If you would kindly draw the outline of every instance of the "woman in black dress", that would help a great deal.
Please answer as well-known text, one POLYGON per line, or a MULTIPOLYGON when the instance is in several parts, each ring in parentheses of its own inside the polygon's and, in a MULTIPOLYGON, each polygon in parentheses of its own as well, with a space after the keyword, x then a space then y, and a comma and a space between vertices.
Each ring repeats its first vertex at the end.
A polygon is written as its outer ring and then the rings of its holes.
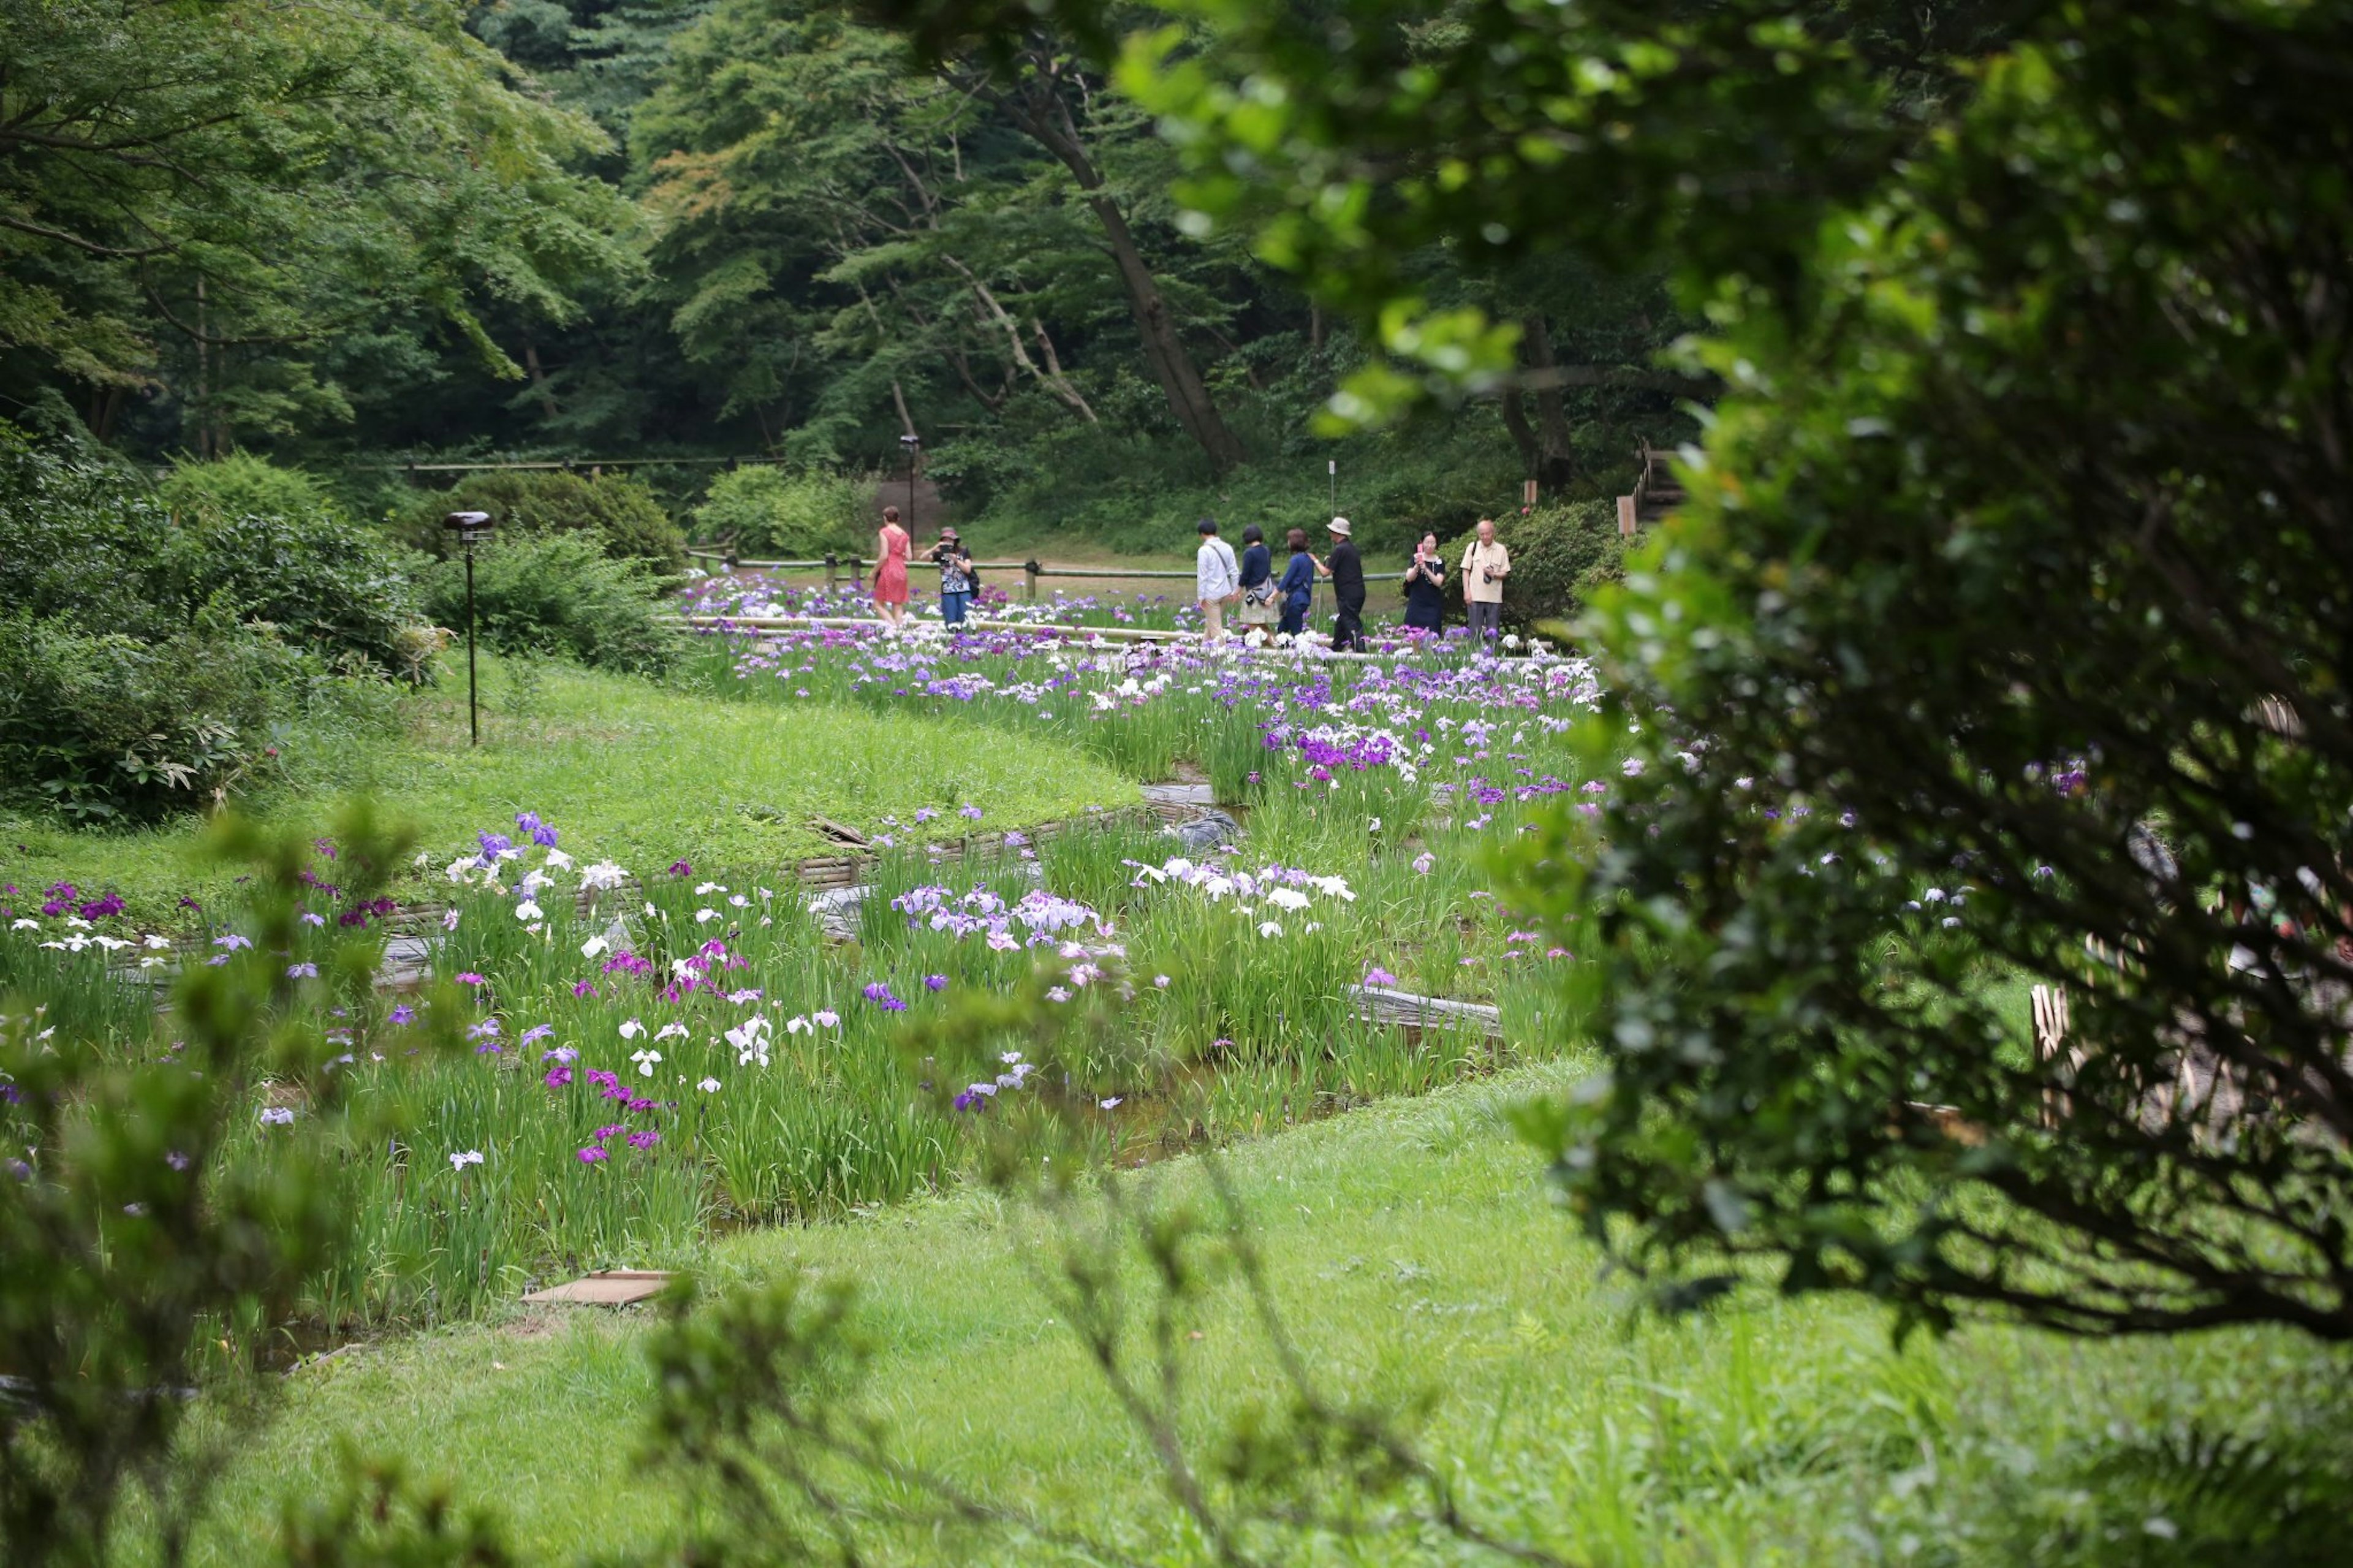
POLYGON ((1442 629, 1442 586, 1446 571, 1433 534, 1424 534, 1405 574, 1406 612, 1404 625, 1409 628, 1435 633, 1442 629))

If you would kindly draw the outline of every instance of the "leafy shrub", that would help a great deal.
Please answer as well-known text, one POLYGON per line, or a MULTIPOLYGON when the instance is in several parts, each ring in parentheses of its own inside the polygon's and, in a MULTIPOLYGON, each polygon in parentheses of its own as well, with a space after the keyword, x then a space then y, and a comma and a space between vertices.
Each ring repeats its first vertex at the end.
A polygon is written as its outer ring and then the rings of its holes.
POLYGON ((400 632, 417 619, 413 596, 396 555, 375 534, 343 515, 307 476, 248 458, 177 468, 154 495, 143 494, 134 477, 90 450, 55 446, 34 448, 13 432, 0 431, 0 604, 69 622, 86 631, 165 641, 182 635, 206 611, 229 619, 268 622, 290 642, 306 645, 331 660, 356 654, 379 667, 393 665, 400 632))
POLYGON ((817 559, 829 552, 855 552, 874 515, 874 480, 818 470, 790 472, 768 465, 726 471, 712 482, 707 500, 693 512, 701 538, 725 542, 754 558, 817 559))
MULTIPOLYGON (((677 625, 656 599, 664 583, 639 560, 607 557, 586 533, 523 531, 494 538, 477 549, 475 597, 478 629, 485 644, 503 652, 555 652, 587 666, 651 674, 668 670, 678 654, 677 625)), ((441 625, 461 628, 465 623, 465 565, 460 559, 429 564, 422 577, 427 608, 441 625)))
MULTIPOLYGON (((389 547, 336 510, 309 477, 248 458, 178 468, 155 493, 99 450, 59 442, 37 446, 0 425, 0 793, 87 820, 144 820, 202 804, 263 773, 272 757, 273 724, 296 713, 332 666, 375 671, 391 665, 417 615, 412 589, 389 547)), ((382 719, 382 706, 355 692, 341 693, 382 719)))
POLYGON ((329 510, 304 516, 248 515, 196 521, 181 528, 164 564, 185 584, 183 608, 218 603, 242 618, 269 624, 288 638, 332 659, 356 655, 382 669, 396 668, 404 631, 417 625, 418 615, 414 588, 396 554, 372 532, 329 510))
POLYGON ((59 444, 35 446, 16 427, 0 422, 0 605, 39 616, 63 616, 84 627, 136 636, 167 635, 187 617, 158 598, 158 564, 173 552, 174 526, 165 510, 141 493, 131 476, 95 449, 59 444))
POLYGON ((1566 815, 1528 840, 1510 900, 1577 936, 1567 1004, 1604 1054, 1593 1093, 1530 1119, 1588 1229, 1674 1300, 1724 1288, 1726 1254, 1757 1256, 1787 1292, 1852 1288, 1893 1300, 1903 1322, 1943 1326, 1968 1310, 2091 1335, 2284 1324, 2337 1343, 2353 1342, 2346 995, 2353 978, 2353 724, 2344 362, 2318 368, 2316 301, 2353 298, 2353 207, 2343 110, 2323 108, 2327 61, 2353 55, 2353 16, 2332 10, 2096 5, 1988 68, 1928 143, 1792 257, 1787 305, 1753 310, 1746 275, 1724 283, 1724 338, 1703 351, 1728 382, 1683 506, 1595 612, 1607 675, 1646 718, 1589 828, 1566 815), (2024 985, 2064 987, 2063 1039, 2032 1038, 2024 985))
POLYGON ((629 476, 616 474, 595 477, 563 471, 509 471, 473 475, 451 490, 423 497, 399 521, 404 541, 436 557, 450 552, 442 520, 452 510, 488 511, 506 532, 577 532, 592 535, 606 556, 641 562, 660 574, 683 570, 685 540, 651 489, 629 476))
MULTIPOLYGON (((1567 619, 1581 610, 1599 585, 1622 577, 1622 547, 1613 500, 1589 500, 1539 509, 1529 515, 1498 518, 1497 537, 1510 552, 1512 569, 1504 600, 1504 618, 1508 624, 1524 628, 1544 622, 1567 619)), ((1440 546, 1449 573, 1446 594, 1452 611, 1461 613, 1464 595, 1459 566, 1476 532, 1472 530, 1440 546)))
POLYGON ((326 488, 317 478, 301 469, 279 467, 258 456, 240 452, 209 461, 179 459, 156 487, 156 495, 177 518, 217 521, 249 516, 308 517, 326 513, 347 517, 330 498, 326 488))
POLYGON ((211 615, 194 627, 159 641, 82 629, 69 620, 12 610, 0 613, 0 790, 76 819, 146 821, 214 799, 269 763, 271 721, 290 706, 307 661, 271 638, 211 615))

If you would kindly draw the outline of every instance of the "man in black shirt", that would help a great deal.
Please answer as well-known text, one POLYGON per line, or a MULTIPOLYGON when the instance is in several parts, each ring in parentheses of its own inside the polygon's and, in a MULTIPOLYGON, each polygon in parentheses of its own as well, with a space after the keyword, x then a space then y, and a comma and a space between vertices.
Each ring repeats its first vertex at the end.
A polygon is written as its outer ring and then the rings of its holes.
POLYGON ((1335 539, 1325 568, 1333 584, 1338 608, 1332 645, 1335 651, 1357 651, 1364 647, 1361 616, 1366 601, 1366 586, 1360 558, 1351 538, 1352 529, 1348 519, 1335 516, 1326 527, 1335 539))

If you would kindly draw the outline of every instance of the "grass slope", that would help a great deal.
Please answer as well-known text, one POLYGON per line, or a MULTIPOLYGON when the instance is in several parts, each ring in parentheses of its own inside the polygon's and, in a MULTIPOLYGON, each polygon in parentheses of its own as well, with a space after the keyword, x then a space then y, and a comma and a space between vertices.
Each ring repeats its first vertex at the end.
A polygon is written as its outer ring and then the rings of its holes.
MULTIPOLYGON (((2107 1347, 1988 1327, 1894 1350, 1879 1311, 1842 1300, 1790 1303, 1754 1291, 1738 1307, 1673 1323, 1634 1316, 1545 1194, 1532 1157, 1501 1128, 1500 1106, 1572 1075, 1556 1068, 1371 1110, 1234 1151, 1228 1165, 1262 1237, 1277 1295, 1311 1357, 1340 1392, 1374 1398, 1433 1397, 1425 1446, 1460 1476, 1475 1514, 1495 1528, 1590 1563, 2019 1562, 2120 1531, 2127 1561, 2159 1511, 2110 1475, 2099 1503, 2084 1486, 2090 1464, 2185 1430, 2254 1432, 2288 1446, 2343 1406, 2331 1355, 2285 1335, 2234 1334, 2107 1347)), ((880 1352, 868 1398, 910 1455, 994 1497, 1043 1510, 1151 1562, 1201 1562, 1198 1543, 1154 1484, 1155 1467, 1021 1267, 1029 1225, 987 1192, 970 1191, 841 1224, 752 1233, 717 1245, 714 1277, 776 1277, 793 1269, 853 1279, 880 1352)), ((288 1417, 234 1477, 202 1561, 238 1561, 282 1498, 312 1496, 326 1483, 337 1442, 396 1453, 504 1517, 526 1563, 552 1563, 659 1544, 680 1528, 681 1489, 644 1452, 643 1318, 589 1310, 450 1331, 366 1348, 296 1374, 288 1417)), ((1249 1402, 1278 1398, 1268 1354, 1237 1289, 1213 1297, 1191 1351, 1194 1426, 1205 1436, 1249 1402)), ((887 1542, 880 1562, 1065 1561, 1037 1543, 920 1535, 887 1542)), ((1472 1561, 1434 1542, 1390 1539, 1317 1561, 1472 1561)), ((1198 1169, 1182 1162, 1142 1177, 1184 1188, 1198 1169)))
MULTIPOLYGON (((793 709, 729 702, 645 681, 546 662, 484 658, 480 748, 470 746, 463 667, 401 705, 399 733, 367 743, 340 734, 288 736, 290 783, 246 804, 259 815, 326 824, 332 795, 366 794, 419 827, 426 846, 443 858, 470 847, 476 830, 510 830, 516 812, 532 809, 561 829, 564 847, 583 862, 606 856, 643 875, 686 858, 700 868, 756 870, 828 849, 807 822, 816 814, 870 831, 926 805, 942 812, 944 835, 973 828, 953 808, 976 803, 987 828, 1010 828, 1135 800, 1134 784, 1060 744, 1025 736, 977 735, 970 726, 828 706, 793 709)), ((190 856, 201 826, 192 817, 158 829, 122 833, 69 831, 44 819, 0 819, 0 880, 28 891, 61 879, 122 893, 137 920, 170 922, 182 892, 215 902, 227 879, 190 856)))

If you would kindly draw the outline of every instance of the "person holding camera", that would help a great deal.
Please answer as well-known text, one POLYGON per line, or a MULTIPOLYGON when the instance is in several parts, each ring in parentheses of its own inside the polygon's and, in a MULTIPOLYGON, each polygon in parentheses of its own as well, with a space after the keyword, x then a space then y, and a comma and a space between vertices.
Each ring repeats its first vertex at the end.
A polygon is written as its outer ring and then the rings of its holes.
POLYGON ((1404 624, 1407 628, 1436 634, 1442 629, 1443 613, 1442 589, 1446 574, 1435 533, 1424 533, 1405 572, 1404 585, 1406 606, 1404 624))
POLYGON ((940 597, 944 625, 953 626, 963 625, 976 585, 972 559, 954 526, 942 526, 939 540, 926 556, 941 571, 940 597))
POLYGON ((1475 538, 1466 549, 1461 563, 1463 590, 1471 633, 1475 640, 1499 637, 1504 583, 1512 571, 1509 552, 1497 538, 1493 520, 1482 517, 1477 522, 1475 538))

